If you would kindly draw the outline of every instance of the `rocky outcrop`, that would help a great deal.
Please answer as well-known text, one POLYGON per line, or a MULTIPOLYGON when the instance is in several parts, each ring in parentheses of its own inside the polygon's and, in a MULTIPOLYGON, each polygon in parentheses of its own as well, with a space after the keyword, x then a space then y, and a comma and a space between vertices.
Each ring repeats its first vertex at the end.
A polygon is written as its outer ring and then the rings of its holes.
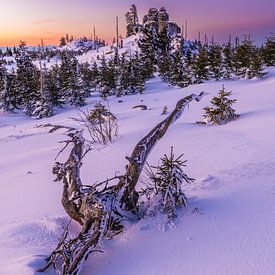
POLYGON ((144 27, 148 28, 152 28, 156 30, 159 34, 163 29, 168 28, 168 30, 171 35, 175 35, 179 33, 181 31, 179 26, 175 23, 169 21, 169 15, 166 10, 167 9, 163 7, 159 9, 159 10, 155 8, 150 8, 148 12, 143 18, 143 23, 144 27))

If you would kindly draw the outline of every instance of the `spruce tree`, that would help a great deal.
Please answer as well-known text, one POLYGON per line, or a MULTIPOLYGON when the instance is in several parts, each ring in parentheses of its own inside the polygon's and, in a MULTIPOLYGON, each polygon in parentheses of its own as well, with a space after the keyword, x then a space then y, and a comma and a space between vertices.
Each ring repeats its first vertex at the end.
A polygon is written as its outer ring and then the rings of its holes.
POLYGON ((4 66, 1 69, 0 91, 0 109, 2 109, 5 111, 12 112, 16 107, 17 109, 17 96, 15 83, 16 78, 15 74, 9 74, 4 66))
POLYGON ((92 71, 88 62, 86 62, 84 63, 79 65, 80 67, 81 78, 83 82, 83 88, 85 92, 87 97, 91 95, 90 94, 93 88, 92 87, 92 71))
POLYGON ((117 97, 121 97, 121 96, 129 93, 130 91, 129 71, 130 69, 129 61, 126 58, 124 53, 121 57, 120 62, 120 66, 119 66, 117 83, 116 90, 116 95, 117 97))
POLYGON ((272 35, 268 37, 264 45, 263 50, 263 57, 264 61, 267 66, 275 66, 275 35, 272 35))
POLYGON ((98 86, 99 80, 99 70, 96 62, 94 62, 92 67, 91 70, 91 84, 90 82, 91 89, 92 91, 96 91, 96 90, 98 86))
POLYGON ((115 67, 112 59, 108 63, 106 60, 104 55, 101 59, 100 71, 99 76, 99 87, 101 95, 102 98, 105 99, 109 96, 113 94, 112 93, 115 89, 116 85, 115 80, 115 67))
POLYGON ((206 107, 204 108, 205 114, 203 115, 206 123, 221 125, 233 120, 234 120, 240 116, 235 113, 235 111, 232 107, 232 105, 236 103, 236 99, 232 99, 228 98, 232 95, 232 92, 226 92, 224 86, 223 86, 221 90, 219 91, 218 95, 214 97, 211 101, 212 107, 206 107))
POLYGON ((208 59, 209 61, 209 71, 210 77, 212 77, 216 79, 217 80, 221 79, 223 76, 222 56, 222 47, 218 44, 213 41, 212 41, 210 46, 209 49, 208 59))
POLYGON ((160 196, 160 202, 163 212, 167 215, 170 220, 176 217, 176 212, 177 208, 182 206, 187 207, 187 199, 183 189, 183 184, 186 183, 188 184, 193 182, 195 180, 187 176, 188 175, 184 173, 183 168, 186 167, 186 161, 182 161, 182 155, 175 157, 172 146, 171 151, 169 156, 165 155, 160 160, 160 164, 156 167, 151 167, 155 170, 152 170, 149 176, 153 183, 153 188, 154 192, 160 196))
POLYGON ((165 81, 169 81, 172 63, 171 52, 171 38, 168 31, 167 27, 165 27, 158 35, 157 45, 158 47, 158 65, 159 71, 161 78, 165 81))
POLYGON ((131 57, 130 60, 129 64, 130 68, 130 89, 132 93, 136 93, 136 92, 140 93, 144 90, 145 80, 144 76, 142 72, 142 64, 138 54, 136 51, 136 54, 134 58, 131 57))
POLYGON ((83 83, 81 77, 79 66, 78 62, 76 58, 72 53, 66 51, 61 54, 61 56, 60 77, 61 83, 61 90, 63 94, 66 99, 66 101, 74 106, 84 106, 85 104, 86 93, 83 88, 83 83))
POLYGON ((38 100, 39 96, 39 71, 32 62, 30 55, 29 55, 27 47, 25 42, 21 42, 18 49, 18 53, 16 57, 17 69, 16 85, 16 89, 19 99, 19 104, 27 115, 32 115, 34 108, 34 103, 38 100))
POLYGON ((48 77, 47 81, 48 81, 47 85, 51 95, 51 101, 53 105, 54 106, 61 107, 66 101, 64 94, 62 93, 61 84, 60 72, 60 68, 58 65, 54 65, 48 72, 48 77))
POLYGON ((172 56, 172 61, 170 69, 170 76, 169 81, 172 85, 176 85, 180 87, 186 87, 190 85, 191 83, 191 71, 189 71, 189 69, 190 67, 183 63, 183 59, 182 48, 178 49, 177 49, 172 56))
POLYGON ((158 55, 157 39, 157 35, 155 29, 151 28, 143 28, 142 31, 142 37, 139 41, 138 43, 140 50, 140 59, 142 63, 143 68, 143 72, 144 78, 148 80, 149 79, 153 77, 153 74, 155 70, 155 66, 157 65, 158 55))
POLYGON ((74 69, 73 71, 74 75, 73 74, 72 88, 70 98, 70 102, 73 106, 80 107, 86 105, 86 101, 87 93, 88 92, 83 89, 83 82, 81 78, 81 75, 79 65, 76 58, 72 59, 73 63, 72 65, 74 69))
POLYGON ((126 22, 127 34, 126 36, 128 37, 136 33, 137 32, 138 24, 138 18, 137 9, 135 4, 132 4, 129 11, 127 12, 125 16, 126 18, 126 22))
POLYGON ((264 70, 264 61, 263 61, 261 53, 259 49, 255 49, 255 51, 252 59, 250 65, 249 69, 247 71, 247 75, 248 79, 254 78, 255 77, 260 78, 264 76, 265 75, 264 70))
POLYGON ((230 38, 229 40, 223 48, 222 52, 223 54, 223 63, 224 77, 225 79, 229 79, 231 78, 234 71, 234 65, 233 61, 234 51, 230 38))
POLYGON ((208 68, 209 64, 208 55, 207 49, 205 47, 201 46, 198 53, 193 55, 193 63, 192 67, 194 80, 194 83, 201 83, 204 81, 202 80, 206 80, 210 79, 208 77, 209 73, 208 68))
POLYGON ((46 117, 51 117, 53 114, 53 104, 51 94, 49 88, 49 75, 48 70, 45 64, 44 63, 42 69, 41 67, 40 76, 40 96, 38 100, 36 101, 34 110, 33 111, 32 115, 38 119, 40 119, 46 117))
POLYGON ((5 77, 7 72, 6 69, 6 68, 4 64, 5 63, 0 60, 0 91, 3 90, 4 86, 5 77))
POLYGON ((249 77, 249 72, 254 55, 256 50, 254 45, 253 44, 249 39, 245 39, 242 43, 236 46, 235 53, 233 58, 234 62, 234 66, 235 74, 240 77, 249 77))

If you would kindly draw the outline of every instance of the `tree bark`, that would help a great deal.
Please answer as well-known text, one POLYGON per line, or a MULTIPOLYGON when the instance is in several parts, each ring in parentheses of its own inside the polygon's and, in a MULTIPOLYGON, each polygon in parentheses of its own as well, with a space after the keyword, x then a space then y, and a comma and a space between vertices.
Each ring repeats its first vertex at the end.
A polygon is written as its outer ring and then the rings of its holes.
POLYGON ((81 184, 80 171, 82 164, 82 160, 86 153, 84 152, 85 142, 81 131, 73 128, 64 127, 56 125, 46 125, 46 127, 52 127, 51 132, 55 131, 61 128, 69 129, 69 139, 66 143, 65 147, 72 143, 73 147, 67 160, 64 164, 56 162, 52 172, 56 175, 56 181, 62 181, 63 185, 62 204, 68 215, 83 227, 76 239, 66 241, 67 234, 62 234, 66 237, 61 241, 48 259, 48 263, 45 268, 39 271, 43 271, 52 265, 55 267, 59 259, 62 259, 62 274, 78 274, 82 264, 90 253, 97 248, 100 242, 106 237, 109 230, 120 232, 121 228, 119 222, 123 217, 127 218, 127 212, 137 212, 138 193, 136 190, 136 186, 146 160, 153 147, 166 133, 170 125, 178 119, 182 114, 186 106, 193 100, 199 101, 204 96, 204 92, 199 95, 192 94, 178 101, 177 105, 170 115, 151 130, 135 147, 130 157, 126 157, 129 163, 123 176, 113 178, 119 178, 119 182, 113 186, 102 190, 98 190, 98 185, 88 187, 81 184))

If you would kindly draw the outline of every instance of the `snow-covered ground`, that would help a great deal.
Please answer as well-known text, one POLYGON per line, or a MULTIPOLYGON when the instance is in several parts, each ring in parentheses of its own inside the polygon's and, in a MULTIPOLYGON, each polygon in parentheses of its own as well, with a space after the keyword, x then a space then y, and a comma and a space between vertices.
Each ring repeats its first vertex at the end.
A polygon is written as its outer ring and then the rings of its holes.
MULTIPOLYGON (((210 94, 198 103, 192 103, 182 116, 168 131, 165 137, 155 146, 148 160, 153 166, 164 153, 169 153, 171 145, 177 154, 184 153, 184 157, 188 160, 187 174, 196 179, 196 183, 185 187, 189 203, 188 208, 180 210, 174 226, 165 227, 160 218, 145 220, 131 226, 113 240, 104 242, 102 249, 106 252, 91 255, 84 267, 82 274, 126 275, 151 274, 183 274, 192 275, 235 274, 259 274, 272 275, 275 271, 275 218, 275 74, 269 73, 264 80, 211 82, 182 89, 172 88, 155 78, 148 83, 144 94, 124 97, 122 103, 117 103, 116 97, 109 100, 110 108, 118 118, 120 136, 110 145, 90 153, 85 159, 82 174, 83 181, 86 185, 113 176, 115 172, 123 173, 126 162, 125 157, 129 155, 137 142, 155 125, 165 117, 160 114, 166 104, 171 111, 179 98, 191 93, 204 91, 210 94), (222 126, 198 125, 196 121, 202 120, 202 110, 221 87, 223 82, 226 89, 233 91, 234 97, 238 100, 235 107, 240 116, 238 120, 222 126), (137 104, 146 104, 150 109, 146 111, 130 109, 137 104)), ((64 109, 53 117, 37 121, 18 114, 0 113, 0 275, 34 274, 36 269, 43 265, 43 255, 47 255, 54 247, 68 219, 61 205, 62 184, 53 182, 51 170, 55 158, 62 145, 58 142, 65 139, 64 130, 50 135, 46 129, 36 128, 36 125, 48 123, 76 126, 76 122, 70 117, 77 117, 77 110, 64 109)), ((87 108, 91 108, 99 98, 92 97, 87 108)), ((72 230, 77 230, 78 226, 74 223, 72 230)), ((52 270, 46 274, 54 274, 52 270)), ((61 161, 67 155, 63 154, 61 161)))

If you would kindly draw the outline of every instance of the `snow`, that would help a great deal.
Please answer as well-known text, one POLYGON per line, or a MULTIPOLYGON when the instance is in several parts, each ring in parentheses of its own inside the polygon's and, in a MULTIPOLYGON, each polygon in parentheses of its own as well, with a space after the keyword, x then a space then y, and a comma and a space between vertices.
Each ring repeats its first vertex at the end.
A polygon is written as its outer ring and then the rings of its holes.
MULTIPOLYGON (((77 57, 79 62, 82 63, 88 62, 92 64, 93 62, 97 62, 97 64, 100 57, 101 59, 104 55, 107 60, 108 60, 113 58, 115 54, 115 50, 113 46, 112 45, 108 46, 101 47, 97 50, 92 50, 88 51, 77 57)), ((133 35, 127 38, 123 39, 123 48, 119 49, 119 55, 125 54, 130 55, 134 55, 139 49, 138 44, 138 40, 139 40, 141 36, 140 32, 139 34, 133 35)))
MULTIPOLYGON (((164 153, 169 153, 172 145, 177 156, 184 152, 184 159, 188 160, 187 167, 184 171, 187 175, 196 179, 195 183, 184 187, 188 200, 188 207, 179 211, 174 225, 167 225, 161 216, 143 220, 126 228, 123 234, 110 241, 103 242, 102 249, 106 252, 91 254, 81 274, 190 274, 194 275, 207 274, 258 274, 273 275, 275 268, 275 243, 274 239, 275 227, 274 217, 275 209, 275 138, 275 96, 275 73, 271 71, 263 80, 213 81, 180 89, 171 87, 164 83, 157 77, 147 82, 144 94, 122 97, 122 104, 114 97, 109 99, 110 109, 118 119, 119 129, 119 137, 111 144, 90 152, 84 161, 82 176, 83 184, 91 184, 114 176, 115 172, 123 173, 127 162, 125 157, 130 155, 136 143, 153 127, 166 117, 161 115, 164 105, 171 111, 179 99, 192 93, 199 94, 202 90, 208 94, 199 102, 192 102, 177 122, 171 126, 166 134, 153 149, 147 161, 155 166, 164 153), (237 120, 221 126, 200 125, 195 123, 202 120, 203 107, 209 105, 212 97, 216 95, 223 83, 227 90, 233 90, 233 97, 237 99, 235 109, 240 116, 237 120), (132 107, 141 104, 148 106, 148 110, 132 110, 132 107)), ((0 113, 0 205, 1 209, 0 242, 0 274, 34 274, 36 269, 42 266, 44 256, 49 254, 56 244, 63 228, 69 220, 61 205, 62 183, 55 183, 51 170, 56 156, 62 145, 58 142, 66 139, 65 131, 61 130, 55 133, 49 134, 47 129, 35 126, 48 123, 70 126, 77 126, 77 122, 70 118, 78 116, 77 109, 64 109, 58 111, 54 117, 40 120, 31 119, 21 114, 0 113)), ((91 108, 101 99, 94 95, 83 109, 91 108)), ((71 231, 76 232, 80 228, 73 222, 71 231)), ((64 151, 59 160, 63 161, 68 151, 64 151)), ((55 274, 52 270, 46 274, 55 274)))

